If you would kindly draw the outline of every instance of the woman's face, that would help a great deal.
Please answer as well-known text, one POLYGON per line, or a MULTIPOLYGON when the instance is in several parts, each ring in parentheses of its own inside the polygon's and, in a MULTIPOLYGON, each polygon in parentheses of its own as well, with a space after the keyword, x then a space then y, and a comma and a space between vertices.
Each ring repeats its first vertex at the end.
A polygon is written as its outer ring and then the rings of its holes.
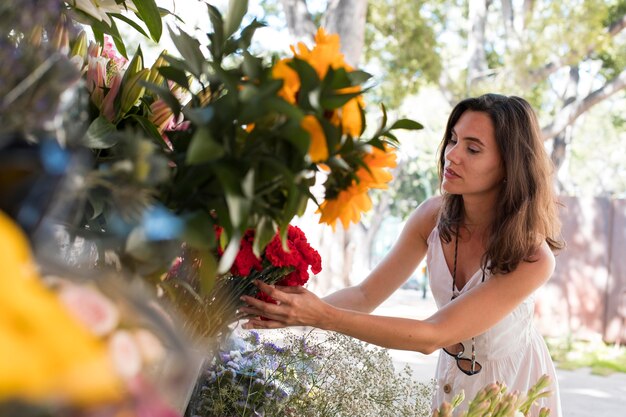
POLYGON ((493 123, 487 113, 467 110, 463 113, 452 129, 451 136, 445 149, 445 161, 442 186, 443 190, 451 194, 474 195, 493 192, 499 188, 504 180, 505 174, 501 156, 496 141, 493 123))

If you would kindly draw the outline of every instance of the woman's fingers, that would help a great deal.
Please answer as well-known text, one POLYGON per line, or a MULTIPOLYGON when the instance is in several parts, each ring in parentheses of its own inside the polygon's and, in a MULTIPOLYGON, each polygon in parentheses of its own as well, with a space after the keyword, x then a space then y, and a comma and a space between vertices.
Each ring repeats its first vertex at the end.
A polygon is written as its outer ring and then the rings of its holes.
POLYGON ((273 320, 269 320, 251 319, 246 323, 241 326, 245 329, 275 329, 284 328, 288 326, 284 323, 279 321, 273 320))
POLYGON ((303 293, 307 291, 304 287, 300 286, 282 286, 276 285, 275 287, 276 289, 286 293, 294 294, 298 294, 303 293))
POLYGON ((286 293, 287 292, 282 290, 258 280, 253 283, 263 292, 274 299, 280 302, 288 302, 289 298, 286 293))
POLYGON ((261 300, 248 296, 242 296, 240 299, 249 305, 246 307, 242 307, 238 310, 241 312, 253 315, 264 316, 271 318, 279 318, 283 316, 283 310, 281 306, 275 304, 267 303, 261 300))

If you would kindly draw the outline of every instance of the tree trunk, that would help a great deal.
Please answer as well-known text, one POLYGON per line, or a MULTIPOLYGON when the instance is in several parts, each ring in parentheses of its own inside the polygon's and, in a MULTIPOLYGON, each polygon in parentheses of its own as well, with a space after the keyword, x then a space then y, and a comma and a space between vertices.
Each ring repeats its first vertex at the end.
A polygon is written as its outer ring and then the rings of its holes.
POLYGON ((542 129, 542 134, 545 140, 552 138, 559 134, 568 126, 574 123, 577 118, 595 105, 605 100, 622 89, 626 88, 626 69, 620 73, 620 74, 600 88, 587 95, 585 98, 576 100, 566 105, 558 112, 553 121, 542 129))
POLYGON ((371 270, 375 265, 372 264, 372 250, 375 238, 376 238, 381 228, 383 221, 388 214, 389 216, 389 209, 391 197, 390 192, 383 192, 379 203, 374 208, 374 213, 372 217, 370 226, 367 228, 363 227, 365 235, 363 242, 364 247, 363 250, 363 254, 364 260, 371 270))
POLYGON ((341 41, 341 50, 345 56, 347 62, 355 68, 358 64, 363 51, 367 6, 367 0, 330 0, 329 4, 324 16, 323 25, 329 33, 335 33, 339 34, 341 41))
POLYGON ((467 92, 471 94, 471 87, 476 81, 485 76, 488 69, 485 48, 485 31, 487 18, 488 0, 469 0, 469 17, 468 44, 468 52, 469 56, 466 83, 467 92))
MULTIPOLYGON (((555 178, 557 190, 561 193, 564 189, 563 183, 559 177, 558 172, 561 168, 566 158, 567 145, 571 142, 573 134, 572 129, 573 130, 571 125, 554 137, 553 146, 551 154, 551 158, 555 168, 555 178)), ((570 104, 576 101, 578 93, 578 87, 580 80, 580 74, 578 66, 570 67, 568 83, 566 85, 562 96, 563 102, 563 107, 565 108, 570 104)))
POLYGON ((312 40, 316 31, 316 27, 308 10, 306 0, 281 0, 284 12, 286 17, 288 29, 293 36, 299 39, 305 39, 312 40))

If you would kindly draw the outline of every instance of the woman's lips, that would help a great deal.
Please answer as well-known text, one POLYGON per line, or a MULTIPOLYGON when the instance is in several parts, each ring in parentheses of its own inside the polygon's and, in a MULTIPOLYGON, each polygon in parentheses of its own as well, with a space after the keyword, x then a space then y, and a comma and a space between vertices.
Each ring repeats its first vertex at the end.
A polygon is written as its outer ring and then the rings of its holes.
POLYGON ((456 172, 449 168, 446 168, 444 171, 444 177, 447 179, 451 179, 460 178, 460 177, 456 172))

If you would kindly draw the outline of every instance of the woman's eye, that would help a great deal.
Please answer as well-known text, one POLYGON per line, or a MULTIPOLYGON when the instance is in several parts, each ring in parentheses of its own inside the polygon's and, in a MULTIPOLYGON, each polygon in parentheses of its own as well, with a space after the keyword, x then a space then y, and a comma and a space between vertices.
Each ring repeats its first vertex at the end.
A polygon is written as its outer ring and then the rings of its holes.
POLYGON ((479 152, 479 150, 474 148, 470 148, 472 147, 468 148, 469 152, 472 154, 480 153, 479 152))

